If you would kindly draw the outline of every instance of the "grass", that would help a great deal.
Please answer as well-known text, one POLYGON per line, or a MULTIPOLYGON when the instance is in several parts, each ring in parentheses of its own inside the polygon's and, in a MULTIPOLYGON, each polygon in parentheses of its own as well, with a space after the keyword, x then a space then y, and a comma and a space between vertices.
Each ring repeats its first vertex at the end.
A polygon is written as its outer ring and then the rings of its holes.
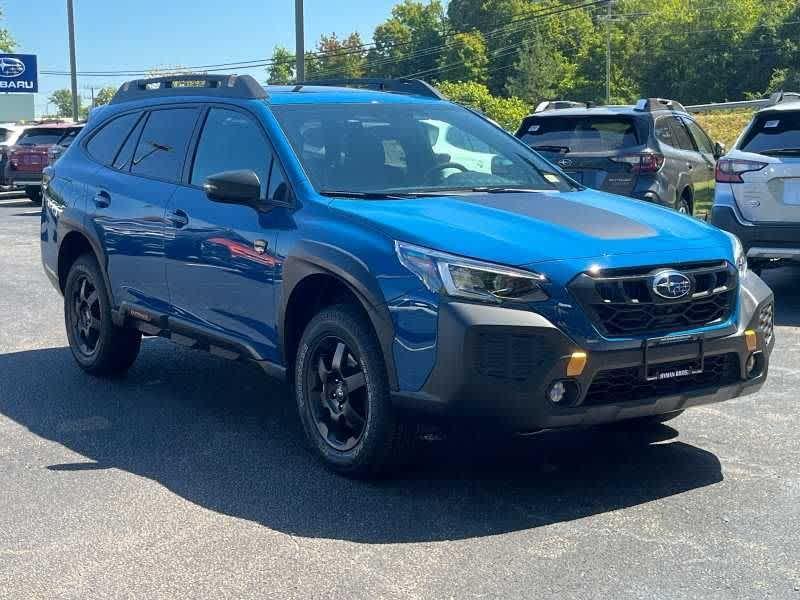
POLYGON ((717 111, 705 113, 698 113, 694 115, 699 123, 714 141, 718 141, 725 144, 726 148, 730 149, 744 128, 749 122, 754 112, 748 108, 743 110, 727 111, 717 111))

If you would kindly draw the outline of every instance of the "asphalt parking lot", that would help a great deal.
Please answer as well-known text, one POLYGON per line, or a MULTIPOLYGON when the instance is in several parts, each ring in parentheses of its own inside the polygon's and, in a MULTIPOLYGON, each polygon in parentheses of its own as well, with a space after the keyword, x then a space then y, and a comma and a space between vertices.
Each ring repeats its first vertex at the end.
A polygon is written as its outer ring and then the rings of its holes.
POLYGON ((548 434, 498 447, 486 442, 429 442, 416 463, 396 479, 374 483, 353 482, 327 473, 306 449, 288 389, 266 379, 258 368, 180 349, 163 340, 147 339, 137 363, 124 379, 100 380, 87 377, 75 366, 66 345, 60 296, 51 288, 39 264, 39 210, 22 197, 0 193, 0 598, 240 598, 244 597, 305 598, 800 598, 800 285, 800 269, 780 269, 764 276, 777 295, 777 344, 768 385, 757 395, 691 411, 669 424, 638 433, 621 428, 548 434))

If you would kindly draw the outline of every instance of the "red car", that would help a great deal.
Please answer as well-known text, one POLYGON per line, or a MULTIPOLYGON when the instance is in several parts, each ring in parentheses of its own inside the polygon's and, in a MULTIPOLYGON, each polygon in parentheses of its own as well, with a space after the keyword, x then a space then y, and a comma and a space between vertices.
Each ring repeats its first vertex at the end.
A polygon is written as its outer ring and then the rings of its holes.
POLYGON ((40 203, 42 196, 42 171, 50 163, 49 150, 63 139, 74 137, 84 125, 71 123, 59 123, 57 124, 39 125, 26 129, 21 135, 14 146, 8 149, 8 159, 6 163, 6 180, 9 185, 17 187, 23 187, 27 196, 35 203, 40 203))

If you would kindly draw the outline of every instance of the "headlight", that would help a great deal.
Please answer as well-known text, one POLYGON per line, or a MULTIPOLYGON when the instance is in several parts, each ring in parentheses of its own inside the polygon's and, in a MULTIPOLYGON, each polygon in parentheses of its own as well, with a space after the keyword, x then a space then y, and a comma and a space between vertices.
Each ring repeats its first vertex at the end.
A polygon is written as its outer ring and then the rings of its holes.
POLYGON ((399 261, 420 279, 427 288, 434 292, 443 292, 451 296, 495 303, 510 302, 536 302, 549 298, 541 285, 547 281, 543 275, 533 272, 472 260, 410 244, 396 241, 395 246, 399 261))
POLYGON ((731 241, 734 260, 734 263, 739 273, 739 277, 744 277, 748 269, 747 257, 741 242, 737 236, 727 231, 722 231, 728 236, 731 241))

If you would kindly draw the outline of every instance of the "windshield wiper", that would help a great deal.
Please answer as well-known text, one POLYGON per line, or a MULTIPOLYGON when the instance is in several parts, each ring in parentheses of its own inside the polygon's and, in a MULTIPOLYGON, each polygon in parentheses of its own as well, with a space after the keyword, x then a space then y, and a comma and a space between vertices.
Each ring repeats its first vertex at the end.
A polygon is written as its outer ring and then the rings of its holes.
POLYGON ((554 152, 565 153, 565 154, 570 152, 570 148, 566 146, 552 145, 535 145, 530 147, 536 151, 554 152))
POLYGON ((350 198, 374 200, 387 199, 403 199, 413 197, 415 197, 415 194, 408 194, 393 192, 383 192, 335 190, 322 190, 318 193, 323 196, 337 198, 350 198))
POLYGON ((777 149, 772 149, 759 152, 764 155, 783 154, 800 154, 800 148, 781 148, 777 149))
POLYGON ((502 187, 482 186, 471 188, 471 191, 476 192, 491 193, 489 194, 499 193, 542 192, 553 191, 549 190, 519 187, 502 187))

